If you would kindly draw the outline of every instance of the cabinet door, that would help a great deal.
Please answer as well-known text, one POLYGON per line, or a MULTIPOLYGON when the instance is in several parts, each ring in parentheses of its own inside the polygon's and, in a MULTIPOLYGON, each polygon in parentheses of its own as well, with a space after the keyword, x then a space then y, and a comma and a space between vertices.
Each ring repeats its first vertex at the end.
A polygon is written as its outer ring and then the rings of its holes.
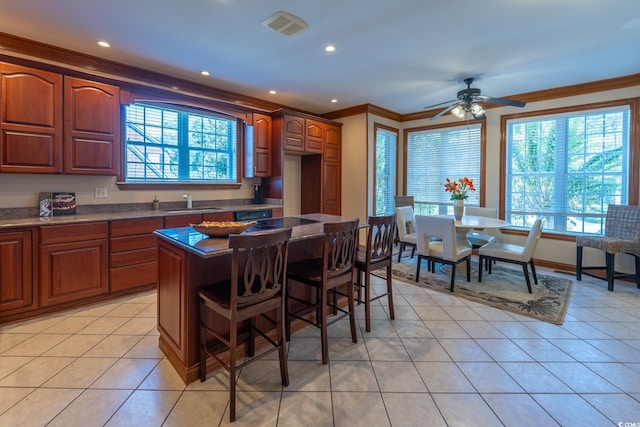
POLYGON ((341 158, 341 127, 332 125, 325 124, 325 128, 324 155, 325 161, 334 161, 339 162, 341 158))
POLYGON ((32 261, 31 246, 31 231, 19 231, 13 232, 0 233, 0 312, 4 312, 34 305, 33 304, 32 261))
POLYGON ((169 228, 186 227, 192 224, 199 224, 202 220, 202 214, 188 214, 190 215, 168 216, 164 217, 164 228, 169 228))
POLYGON ((62 173, 62 75, 0 62, 0 91, 1 95, 0 114, 0 172, 37 173, 62 173))
POLYGON ((270 116, 258 114, 254 114, 254 167, 253 176, 258 177, 271 177, 271 172, 272 156, 271 152, 272 130, 272 121, 270 116))
POLYGON ((300 151, 304 151, 305 125, 305 119, 298 117, 285 115, 283 119, 283 150, 300 151))
POLYGON ((71 77, 65 77, 64 84, 64 172, 71 174, 117 175, 119 170, 119 136, 120 122, 119 88, 114 86, 71 77))
POLYGON ((40 246, 40 300, 42 307, 86 298, 103 294, 108 292, 108 266, 107 239, 102 239, 40 246))
POLYGON ((323 207, 322 212, 328 214, 341 215, 341 168, 339 162, 324 162, 323 173, 323 207))
POLYGON ((205 221, 234 221, 234 213, 230 211, 226 212, 224 212, 206 213, 202 214, 202 220, 205 221))
POLYGON ((322 153, 324 148, 324 142, 325 124, 321 122, 316 121, 307 119, 305 123, 306 125, 305 152, 312 153, 322 153))

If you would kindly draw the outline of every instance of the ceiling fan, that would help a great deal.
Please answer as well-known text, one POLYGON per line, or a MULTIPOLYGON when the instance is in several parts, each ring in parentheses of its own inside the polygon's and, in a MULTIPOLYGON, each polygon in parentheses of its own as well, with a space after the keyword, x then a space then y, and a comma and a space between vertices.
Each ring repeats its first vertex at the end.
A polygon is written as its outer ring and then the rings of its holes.
POLYGON ((474 78, 466 78, 464 81, 468 88, 458 91, 456 99, 432 105, 424 108, 431 108, 448 104, 450 105, 429 119, 434 120, 451 111, 452 115, 460 119, 464 119, 467 112, 471 113, 474 119, 481 119, 485 117, 485 112, 479 102, 483 102, 520 107, 524 107, 527 103, 520 101, 498 98, 481 95, 481 89, 471 87, 474 78))

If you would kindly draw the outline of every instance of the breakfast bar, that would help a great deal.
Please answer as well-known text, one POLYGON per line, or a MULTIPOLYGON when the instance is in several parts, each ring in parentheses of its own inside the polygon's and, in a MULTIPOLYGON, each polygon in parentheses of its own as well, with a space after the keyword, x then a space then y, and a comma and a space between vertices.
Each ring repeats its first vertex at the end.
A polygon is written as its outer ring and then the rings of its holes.
MULTIPOLYGON (((230 276, 230 256, 232 251, 228 247, 228 238, 211 238, 196 231, 191 227, 181 227, 154 231, 158 238, 158 314, 159 346, 186 384, 198 379, 199 359, 199 306, 197 292, 199 287, 224 280, 230 276)), ((289 255, 289 262, 320 256, 322 249, 323 224, 329 222, 341 222, 351 219, 346 217, 323 214, 305 214, 296 216, 261 220, 245 232, 250 233, 279 228, 292 228, 292 234, 289 255)))

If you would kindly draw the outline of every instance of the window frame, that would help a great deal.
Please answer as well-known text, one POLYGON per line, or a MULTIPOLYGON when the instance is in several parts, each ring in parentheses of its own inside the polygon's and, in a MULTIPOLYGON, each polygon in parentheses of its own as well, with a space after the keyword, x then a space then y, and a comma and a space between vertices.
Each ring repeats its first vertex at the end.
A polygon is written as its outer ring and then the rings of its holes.
MULTIPOLYGON (((408 172, 408 148, 409 136, 411 132, 431 131, 444 128, 463 128, 471 124, 475 125, 479 124, 480 128, 479 133, 480 142, 479 153, 479 167, 480 185, 478 191, 479 206, 485 206, 486 170, 486 142, 487 122, 485 118, 481 120, 471 120, 460 123, 456 122, 450 122, 426 126, 422 126, 413 128, 406 128, 403 132, 403 170, 404 174, 403 187, 403 194, 407 194, 408 172)), ((453 215, 453 202, 451 206, 447 205, 447 213, 453 215)), ((419 201, 415 201, 416 206, 414 209, 416 213, 420 213, 419 201)), ((450 176, 450 178, 455 179, 462 178, 462 176, 458 177, 450 176)), ((444 193, 444 186, 441 191, 444 193)), ((440 178, 444 181, 444 176, 440 178)))
POLYGON ((247 136, 246 131, 246 125, 250 125, 252 114, 219 108, 217 106, 180 98, 165 98, 161 96, 151 96, 141 93, 137 94, 126 93, 121 98, 121 112, 120 116, 121 134, 120 146, 121 158, 120 172, 117 178, 117 185, 120 190, 162 190, 191 189, 195 190, 218 189, 241 189, 244 174, 244 165, 245 145, 247 136), (205 115, 209 114, 215 117, 221 116, 236 120, 236 175, 235 182, 231 181, 222 183, 207 181, 169 181, 165 182, 159 181, 146 182, 142 181, 126 181, 126 140, 125 105, 142 104, 156 107, 191 112, 195 114, 205 115))
MULTIPOLYGON (((629 107, 629 163, 628 168, 629 178, 627 191, 628 191, 628 205, 637 205, 639 198, 640 166, 638 162, 640 161, 639 132, 640 113, 638 109, 639 98, 623 99, 548 109, 532 111, 501 116, 500 129, 500 173, 499 216, 505 219, 506 211, 506 198, 507 150, 508 124, 510 120, 532 117, 538 117, 571 113, 579 113, 585 111, 619 107, 629 107)), ((544 230, 545 236, 550 235, 559 240, 574 240, 576 235, 591 235, 582 233, 570 232, 564 232, 553 230, 544 230)), ((514 234, 518 234, 528 231, 519 227, 511 229, 514 234)))
MULTIPOLYGON (((391 196, 398 194, 398 174, 399 158, 398 154, 400 134, 399 129, 388 126, 375 122, 374 123, 373 159, 373 179, 372 190, 373 194, 372 201, 372 211, 373 215, 378 215, 376 207, 377 207, 377 161, 376 163, 377 155, 377 142, 378 130, 382 130, 391 133, 395 134, 395 143, 392 149, 396 150, 394 154, 395 160, 391 174, 393 174, 393 190, 394 194, 391 196)), ((393 199, 391 199, 392 203, 393 199)))

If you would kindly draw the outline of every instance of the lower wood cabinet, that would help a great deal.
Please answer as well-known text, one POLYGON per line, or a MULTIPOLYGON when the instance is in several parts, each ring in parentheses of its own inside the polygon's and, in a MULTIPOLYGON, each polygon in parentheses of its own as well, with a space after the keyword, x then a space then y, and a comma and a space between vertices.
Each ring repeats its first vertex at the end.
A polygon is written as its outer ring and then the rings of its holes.
POLYGON ((157 259, 157 238, 152 234, 154 230, 163 228, 163 218, 143 218, 142 219, 111 221, 110 226, 110 291, 118 291, 148 285, 157 285, 158 270, 157 259))
POLYGON ((34 304, 32 272, 32 231, 0 232, 0 313, 18 312, 31 308, 34 304))
POLYGON ((40 306, 46 306, 78 300, 103 294, 109 292, 108 271, 108 222, 103 222, 50 226, 40 227, 39 272, 40 306))

